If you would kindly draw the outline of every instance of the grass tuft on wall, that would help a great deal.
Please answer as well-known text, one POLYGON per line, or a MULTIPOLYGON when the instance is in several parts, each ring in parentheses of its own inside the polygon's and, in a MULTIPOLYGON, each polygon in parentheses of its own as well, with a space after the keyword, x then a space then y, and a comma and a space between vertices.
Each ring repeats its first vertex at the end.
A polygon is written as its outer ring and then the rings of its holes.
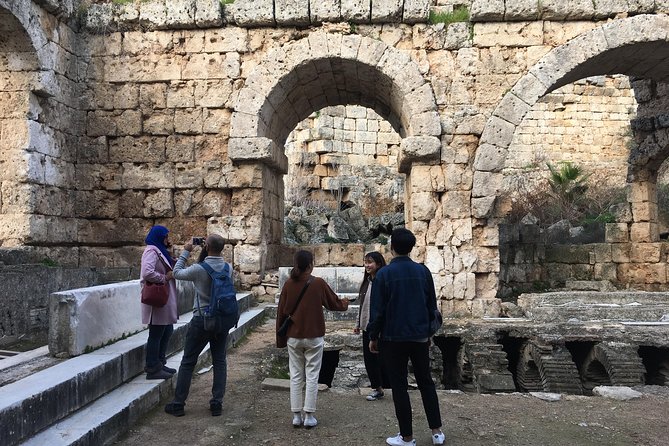
POLYGON ((440 12, 430 11, 429 18, 429 23, 433 24, 444 23, 447 25, 452 23, 461 22, 468 22, 470 17, 468 8, 465 6, 461 6, 454 8, 452 12, 440 12))

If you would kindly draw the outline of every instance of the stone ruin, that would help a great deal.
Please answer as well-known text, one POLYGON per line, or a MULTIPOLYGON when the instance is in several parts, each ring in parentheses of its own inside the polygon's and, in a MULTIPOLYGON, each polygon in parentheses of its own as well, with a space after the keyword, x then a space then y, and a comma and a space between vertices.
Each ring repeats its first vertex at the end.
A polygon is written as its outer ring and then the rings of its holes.
POLYGON ((289 136, 286 143, 286 153, 289 163, 285 181, 286 215, 284 222, 284 241, 289 244, 311 244, 328 242, 371 243, 387 240, 393 228, 404 226, 404 203, 405 175, 397 172, 396 168, 401 138, 392 125, 373 110, 360 106, 325 107, 301 122, 289 136))
MULTIPOLYGON (((285 243, 286 175, 298 165, 308 169, 309 190, 355 195, 350 176, 359 180, 369 168, 391 180, 378 188, 403 205, 403 223, 419 237, 415 257, 433 272, 443 314, 450 316, 439 339, 447 385, 486 391, 519 389, 569 389, 586 392, 592 382, 665 382, 667 350, 663 321, 638 314, 633 320, 594 316, 576 321, 562 312, 537 320, 558 296, 547 294, 528 317, 530 299, 517 298, 523 319, 503 318, 503 290, 543 282, 559 285, 571 280, 612 283, 620 292, 648 291, 634 302, 662 308, 666 303, 668 243, 661 239, 657 188, 669 150, 667 106, 669 8, 665 2, 549 2, 498 0, 383 0, 368 2, 341 0, 240 0, 224 5, 217 0, 154 0, 128 3, 81 0, 0 1, 0 224, 0 259, 9 266, 0 274, 13 278, 16 265, 42 263, 34 281, 50 290, 136 277, 143 238, 151 224, 166 224, 177 244, 212 231, 230 240, 226 253, 240 273, 243 288, 268 301, 278 285, 271 275, 288 263, 296 246, 285 243), (604 240, 576 247, 520 237, 512 258, 500 230, 509 213, 518 173, 545 176, 544 160, 578 162, 628 190, 625 217, 603 225, 604 240), (341 139, 319 111, 346 106, 365 108, 365 120, 342 123, 341 139), (310 116, 320 133, 290 151, 294 131, 310 116), (468 20, 449 24, 448 15, 465 7, 468 20), (351 166, 348 179, 333 166, 351 166), (381 143, 379 131, 397 134, 381 143), (373 131, 369 122, 387 122, 373 131), (352 168, 362 162, 363 173, 352 168)), ((48 292, 22 298, 20 281, 3 293, 0 335, 11 339, 46 331, 48 292)), ((318 265, 359 266, 365 251, 384 248, 381 242, 313 243, 318 265)), ((576 294, 566 300, 589 310, 602 304, 631 305, 614 292, 583 300, 576 294)))

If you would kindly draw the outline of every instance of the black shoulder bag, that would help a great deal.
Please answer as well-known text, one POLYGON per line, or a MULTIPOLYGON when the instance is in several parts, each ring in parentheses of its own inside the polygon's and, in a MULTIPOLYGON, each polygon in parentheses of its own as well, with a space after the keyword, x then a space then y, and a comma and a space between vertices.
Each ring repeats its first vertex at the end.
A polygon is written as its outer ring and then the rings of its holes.
POLYGON ((283 322, 281 326, 277 330, 277 335, 281 337, 287 337, 287 332, 289 328, 293 323, 292 316, 294 314, 302 299, 306 290, 312 281, 314 277, 310 277, 304 286, 292 311, 283 322))

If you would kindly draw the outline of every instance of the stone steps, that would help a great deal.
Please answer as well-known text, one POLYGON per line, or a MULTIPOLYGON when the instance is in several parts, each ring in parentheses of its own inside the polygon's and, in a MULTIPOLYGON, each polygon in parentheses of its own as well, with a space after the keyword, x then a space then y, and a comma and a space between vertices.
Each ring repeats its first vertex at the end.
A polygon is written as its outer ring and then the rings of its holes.
MULTIPOLYGON (((94 445, 108 443, 113 436, 126 431, 138 417, 155 407, 171 390, 175 378, 163 381, 147 381, 143 375, 144 351, 149 331, 145 330, 137 334, 90 353, 75 357, 0 388, 0 442, 5 446, 21 444, 44 445, 94 445)), ((265 307, 249 308, 250 295, 243 295, 240 299, 240 308, 242 312, 238 326, 230 331, 227 345, 233 345, 265 317, 265 307)), ((188 313, 180 317, 171 340, 170 351, 174 351, 176 345, 181 346, 192 314, 188 313)), ((169 359, 168 363, 176 369, 183 355, 181 351, 169 359)), ((203 364, 210 360, 207 348, 200 357, 203 364)))

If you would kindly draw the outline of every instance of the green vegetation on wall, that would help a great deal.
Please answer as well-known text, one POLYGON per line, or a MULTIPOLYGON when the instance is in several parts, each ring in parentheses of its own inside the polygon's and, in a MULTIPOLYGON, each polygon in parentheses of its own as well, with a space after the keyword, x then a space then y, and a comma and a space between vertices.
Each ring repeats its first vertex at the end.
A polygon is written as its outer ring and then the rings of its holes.
MULTIPOLYGON (((556 166, 547 162, 548 178, 532 186, 519 188, 511 201, 511 208, 507 216, 507 223, 517 223, 528 213, 538 218, 542 227, 547 227, 561 220, 568 220, 572 223, 580 225, 594 222, 603 223, 613 222, 614 218, 610 211, 611 206, 626 202, 626 192, 625 187, 616 188, 609 186, 607 181, 603 178, 592 179, 590 174, 584 171, 582 167, 570 162, 558 162, 556 166)), ((539 167, 527 166, 528 170, 534 170, 539 167)))
POLYGON ((452 12, 438 12, 430 11, 429 18, 429 23, 433 24, 444 23, 447 25, 452 23, 461 22, 468 22, 470 17, 468 8, 464 6, 454 8, 452 12))

